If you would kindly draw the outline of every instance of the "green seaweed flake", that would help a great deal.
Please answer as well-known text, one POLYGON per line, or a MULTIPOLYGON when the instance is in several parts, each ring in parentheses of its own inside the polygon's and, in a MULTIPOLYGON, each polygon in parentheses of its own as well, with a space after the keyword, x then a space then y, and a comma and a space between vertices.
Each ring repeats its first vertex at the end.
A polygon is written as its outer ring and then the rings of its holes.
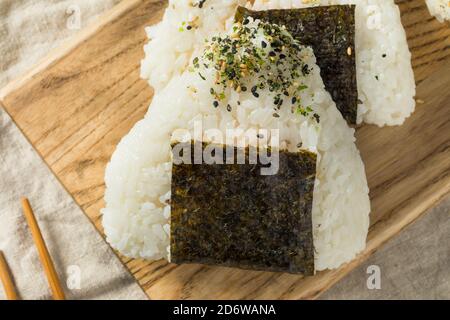
MULTIPOLYGON (((303 82, 303 78, 309 74, 311 68, 303 61, 301 53, 302 47, 287 31, 285 27, 265 22, 251 21, 250 19, 234 25, 232 34, 223 36, 215 36, 205 42, 207 45, 202 55, 193 59, 192 65, 196 69, 203 67, 215 71, 215 84, 221 88, 219 93, 216 89, 209 90, 216 100, 221 101, 225 99, 227 89, 231 88, 237 92, 246 92, 250 87, 250 93, 257 99, 260 95, 259 91, 267 88, 273 95, 273 103, 275 108, 280 109, 285 100, 281 96, 294 96, 292 110, 294 114, 296 109, 304 110, 298 114, 309 116, 312 110, 303 106, 299 95, 301 91, 308 88, 303 82)), ((278 113, 274 113, 274 117, 279 117, 278 113)))

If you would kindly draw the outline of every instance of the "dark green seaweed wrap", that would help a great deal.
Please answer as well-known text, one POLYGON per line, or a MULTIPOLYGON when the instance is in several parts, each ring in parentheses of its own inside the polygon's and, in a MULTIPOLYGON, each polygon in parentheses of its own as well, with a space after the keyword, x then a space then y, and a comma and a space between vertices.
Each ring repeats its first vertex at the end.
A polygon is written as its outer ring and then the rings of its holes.
POLYGON ((289 9, 258 11, 252 11, 240 6, 236 14, 236 21, 244 22, 245 17, 252 17, 267 22, 285 26, 295 39, 305 46, 311 46, 317 59, 317 63, 321 70, 321 76, 324 82, 326 90, 330 93, 338 108, 349 124, 356 124, 358 98, 357 87, 355 57, 355 5, 335 5, 333 6, 322 6, 299 9, 289 9))
MULTIPOLYGON (((283 151, 279 151, 279 169, 276 175, 261 175, 260 169, 264 166, 259 159, 256 164, 249 164, 250 149, 241 149, 229 147, 235 154, 239 151, 245 153, 246 164, 173 164, 171 191, 171 235, 170 240, 171 262, 179 264, 184 263, 198 263, 258 270, 297 273, 308 275, 314 275, 314 254, 312 224, 312 206, 316 169, 316 154, 305 151, 295 153, 283 151)), ((190 156, 194 162, 194 142, 188 142, 183 145, 192 152, 190 156)), ((226 146, 215 145, 223 150, 223 161, 226 163, 226 146)), ((199 146, 203 149, 208 145, 204 144, 199 146)))

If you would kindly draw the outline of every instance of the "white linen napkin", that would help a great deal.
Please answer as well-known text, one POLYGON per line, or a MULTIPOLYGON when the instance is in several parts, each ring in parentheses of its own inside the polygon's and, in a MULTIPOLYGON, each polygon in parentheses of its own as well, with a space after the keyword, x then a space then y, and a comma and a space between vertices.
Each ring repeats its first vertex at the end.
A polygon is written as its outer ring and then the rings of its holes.
MULTIPOLYGON (((51 293, 33 241, 20 206, 20 197, 25 195, 29 198, 68 299, 146 299, 147 297, 131 275, 46 165, 3 109, 0 106, 0 248, 4 253, 11 270, 19 294, 22 299, 51 299, 51 293)), ((80 0, 74 1, 52 0, 0 0, 0 87, 30 68, 53 48, 91 22, 99 14, 116 4, 119 0, 80 0)), ((0 284, 0 300, 6 297, 0 284)))

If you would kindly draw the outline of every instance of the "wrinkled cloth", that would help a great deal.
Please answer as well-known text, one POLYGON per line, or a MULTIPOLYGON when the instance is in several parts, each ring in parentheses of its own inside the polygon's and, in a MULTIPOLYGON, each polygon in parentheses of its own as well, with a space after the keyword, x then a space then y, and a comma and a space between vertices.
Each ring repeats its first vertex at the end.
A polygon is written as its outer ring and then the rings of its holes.
POLYGON ((424 299, 428 300, 435 299, 450 299, 450 198, 447 198, 392 239, 360 266, 354 270, 346 277, 322 295, 320 299, 368 299, 372 300, 381 299, 424 299), (379 276, 379 279, 373 278, 379 276))
MULTIPOLYGON (((147 299, 146 295, 78 206, 56 178, 3 109, 0 108, 0 248, 4 253, 12 274, 20 299, 51 299, 51 292, 30 233, 21 209, 20 198, 25 195, 29 198, 59 276, 68 299, 147 299)), ((117 0, 86 0, 82 1, 40 0, 0 0, 0 87, 31 67, 53 48, 91 22, 98 15, 118 2, 117 0)), ((6 297, 0 283, 0 300, 6 297)))

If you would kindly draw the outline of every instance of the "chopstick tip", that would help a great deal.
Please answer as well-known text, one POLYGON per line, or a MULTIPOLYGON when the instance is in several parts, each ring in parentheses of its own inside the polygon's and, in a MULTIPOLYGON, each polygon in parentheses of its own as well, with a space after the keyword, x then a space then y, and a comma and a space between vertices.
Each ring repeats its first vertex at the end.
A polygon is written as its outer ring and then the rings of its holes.
POLYGON ((22 205, 23 206, 31 204, 29 203, 29 199, 27 197, 23 196, 20 198, 20 201, 22 205))

